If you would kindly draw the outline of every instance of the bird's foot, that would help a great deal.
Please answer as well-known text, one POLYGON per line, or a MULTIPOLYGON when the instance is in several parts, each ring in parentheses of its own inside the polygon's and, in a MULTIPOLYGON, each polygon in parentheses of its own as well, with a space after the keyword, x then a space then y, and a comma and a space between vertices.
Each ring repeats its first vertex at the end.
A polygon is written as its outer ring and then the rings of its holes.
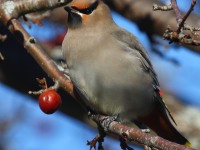
MULTIPOLYGON (((99 133, 92 141, 88 141, 87 144, 88 145, 90 145, 90 150, 93 148, 96 150, 96 144, 98 141, 98 150, 102 150, 104 149, 102 145, 103 140, 104 142, 104 138, 106 135, 106 130, 107 132, 112 121, 115 121, 118 117, 118 115, 114 116, 107 116, 102 118, 97 121, 96 121, 98 128, 99 133)), ((95 117, 99 117, 99 115, 95 112, 88 108, 88 117, 91 118, 95 117)))
MULTIPOLYGON (((111 123, 112 122, 116 120, 118 120, 116 119, 120 116, 118 115, 115 115, 111 116, 106 116, 102 118, 97 121, 96 122, 99 128, 100 126, 104 132, 105 130, 105 132, 108 131, 109 127, 111 123)), ((87 110, 88 108, 88 118, 100 117, 98 116, 100 115, 88 107, 87 110)))
POLYGON ((134 149, 127 145, 126 140, 127 142, 127 137, 126 133, 122 133, 122 136, 120 138, 120 146, 122 150, 134 150, 134 149))
POLYGON ((90 145, 90 150, 92 150, 93 147, 95 150, 96 150, 96 145, 100 137, 99 133, 93 140, 89 141, 87 141, 87 145, 90 145))
POLYGON ((106 134, 102 129, 101 127, 98 127, 99 133, 93 140, 89 141, 87 141, 87 145, 90 145, 90 150, 93 148, 96 150, 96 145, 98 141, 98 150, 104 150, 102 143, 104 142, 104 138, 106 135, 106 134))

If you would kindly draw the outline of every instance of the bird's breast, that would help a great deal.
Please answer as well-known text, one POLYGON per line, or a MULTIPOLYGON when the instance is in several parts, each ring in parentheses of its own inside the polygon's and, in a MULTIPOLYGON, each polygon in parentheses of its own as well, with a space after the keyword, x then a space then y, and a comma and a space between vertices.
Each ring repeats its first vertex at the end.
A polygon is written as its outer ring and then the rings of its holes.
POLYGON ((103 44, 91 40, 91 43, 87 43, 87 40, 83 40, 77 43, 74 43, 69 41, 64 53, 65 53, 66 61, 69 68, 69 74, 74 84, 84 98, 86 104, 91 107, 98 112, 100 112, 106 115, 115 115, 120 114, 123 116, 135 117, 135 116, 147 113, 151 109, 153 98, 152 80, 149 75, 145 73, 141 66, 141 62, 136 55, 131 55, 122 50, 117 44, 115 45, 106 40, 103 44))

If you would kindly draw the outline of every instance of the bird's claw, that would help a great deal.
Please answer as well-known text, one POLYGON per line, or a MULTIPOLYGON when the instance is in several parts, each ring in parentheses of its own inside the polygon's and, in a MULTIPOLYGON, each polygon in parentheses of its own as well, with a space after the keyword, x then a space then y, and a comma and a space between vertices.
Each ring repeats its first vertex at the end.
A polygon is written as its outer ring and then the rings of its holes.
POLYGON ((92 150, 93 147, 95 150, 96 150, 96 146, 97 142, 99 143, 98 146, 98 150, 104 150, 102 143, 104 140, 104 134, 103 136, 100 134, 98 134, 93 140, 89 141, 87 141, 87 145, 90 145, 90 150, 92 150))
POLYGON ((87 141, 87 145, 90 145, 90 150, 92 150, 93 147, 95 150, 96 150, 96 144, 98 140, 96 140, 96 136, 92 141, 87 141))

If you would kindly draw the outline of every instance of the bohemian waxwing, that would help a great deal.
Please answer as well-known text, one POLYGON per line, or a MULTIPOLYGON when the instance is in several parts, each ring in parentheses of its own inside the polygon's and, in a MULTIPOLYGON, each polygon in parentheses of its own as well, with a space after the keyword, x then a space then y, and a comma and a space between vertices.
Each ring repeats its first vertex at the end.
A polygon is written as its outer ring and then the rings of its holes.
POLYGON ((111 16, 109 8, 100 0, 73 0, 70 5, 65 8, 68 13, 68 31, 63 41, 62 48, 68 69, 68 73, 77 91, 84 102, 84 104, 97 113, 109 116, 113 116, 118 115, 118 121, 125 122, 133 122, 133 121, 142 123, 149 127, 162 137, 180 144, 190 145, 187 139, 180 134, 173 125, 171 121, 174 121, 161 97, 157 77, 146 52, 135 36, 115 24, 111 16))

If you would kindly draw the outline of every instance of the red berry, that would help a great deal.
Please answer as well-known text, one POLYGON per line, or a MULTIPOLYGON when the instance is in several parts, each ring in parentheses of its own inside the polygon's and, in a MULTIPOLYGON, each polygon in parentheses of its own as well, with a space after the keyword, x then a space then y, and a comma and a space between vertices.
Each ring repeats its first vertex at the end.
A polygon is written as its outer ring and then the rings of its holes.
POLYGON ((39 100, 38 100, 40 108, 43 112, 47 114, 51 114, 55 112, 57 109, 58 111, 58 109, 61 104, 61 98, 60 96, 55 90, 51 89, 52 90, 48 90, 44 92, 39 96, 39 100))

